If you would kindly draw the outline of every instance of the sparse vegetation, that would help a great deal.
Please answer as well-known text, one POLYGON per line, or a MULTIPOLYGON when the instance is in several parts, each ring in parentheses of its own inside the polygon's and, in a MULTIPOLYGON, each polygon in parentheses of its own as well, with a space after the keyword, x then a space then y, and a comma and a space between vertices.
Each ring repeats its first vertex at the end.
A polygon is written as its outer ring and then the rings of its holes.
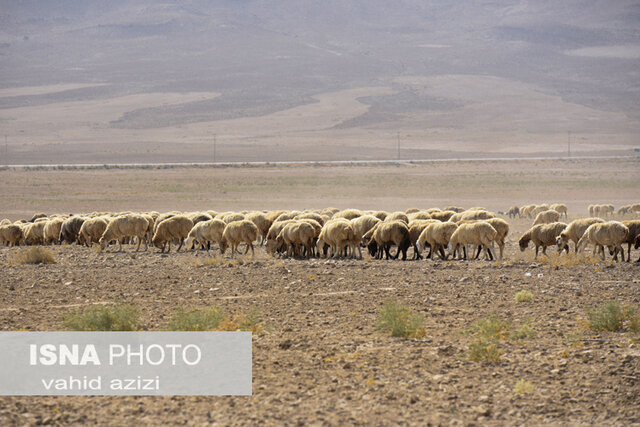
POLYGON ((139 314, 138 310, 134 306, 126 304, 117 304, 113 305, 98 305, 81 310, 75 311, 65 316, 64 325, 66 329, 76 331, 134 331, 140 329, 139 314))
POLYGON ((519 328, 513 332, 510 336, 511 339, 518 340, 522 340, 534 338, 536 334, 535 330, 531 327, 530 323, 527 322, 519 328))
POLYGON ((525 290, 520 290, 522 291, 517 292, 515 296, 515 301, 520 303, 521 302, 531 302, 533 299, 533 295, 534 294, 529 291, 525 290))
POLYGON ((206 309, 186 310, 179 308, 169 321, 168 329, 174 331, 208 331, 217 329, 226 316, 223 310, 216 307, 206 309))
POLYGON ((502 319, 496 314, 492 314, 486 318, 480 319, 473 323, 469 331, 476 339, 469 344, 468 355, 469 359, 475 362, 492 363, 500 363, 502 351, 499 347, 500 340, 506 340, 509 336, 510 324, 506 320, 502 319))
POLYGON ((618 301, 611 301, 600 304, 599 306, 587 310, 587 324, 589 329, 596 331, 619 331, 627 328, 629 332, 636 333, 640 333, 640 314, 638 314, 638 308, 632 305, 628 305, 622 306, 618 301))
POLYGON ((222 308, 215 307, 204 309, 196 309, 187 311, 181 308, 179 308, 169 321, 168 329, 174 331, 210 331, 214 330, 223 331, 250 331, 256 334, 263 332, 264 328, 261 322, 261 313, 259 309, 253 308, 245 312, 239 312, 232 316, 228 315, 222 308))
POLYGON ((426 334, 426 330, 424 326, 424 315, 413 313, 411 309, 396 301, 387 301, 384 305, 379 314, 377 325, 378 329, 394 337, 413 338, 423 338, 426 334))
POLYGON ((13 259, 13 263, 21 265, 24 264, 50 264, 57 263, 53 253, 50 250, 40 246, 36 246, 30 248, 15 255, 13 259))
POLYGON ((516 384, 514 388, 514 394, 521 396, 533 393, 534 389, 534 387, 532 383, 526 380, 520 379, 516 384))

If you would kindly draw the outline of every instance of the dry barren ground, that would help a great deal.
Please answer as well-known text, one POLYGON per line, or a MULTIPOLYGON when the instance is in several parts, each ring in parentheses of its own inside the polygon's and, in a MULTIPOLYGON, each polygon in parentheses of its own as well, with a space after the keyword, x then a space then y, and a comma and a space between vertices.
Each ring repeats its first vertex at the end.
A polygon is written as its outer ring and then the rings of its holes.
MULTIPOLYGON (((0 397, 0 425, 49 424, 172 425, 233 424, 457 424, 468 425, 541 424, 640 425, 640 352, 637 335, 626 332, 594 332, 585 328, 586 309, 608 300, 640 306, 640 263, 566 262, 554 257, 534 261, 531 250, 521 255, 515 241, 529 225, 529 219, 514 220, 504 262, 454 261, 293 260, 269 258, 260 248, 254 257, 208 259, 204 253, 160 254, 151 250, 137 254, 105 252, 74 246, 52 246, 57 263, 45 266, 16 265, 9 261, 23 248, 0 248, 0 329, 5 330, 58 330, 67 311, 93 304, 126 301, 142 308, 142 320, 147 330, 162 330, 177 307, 198 308, 217 305, 231 312, 260 308, 267 331, 253 337, 253 397, 0 397), (513 331, 528 323, 535 331, 534 338, 501 340, 502 361, 494 364, 473 363, 467 356, 470 324, 493 313, 511 322, 513 331), (392 298, 425 315, 426 338, 413 340, 388 337, 375 328, 380 308, 392 298), (523 289, 533 292, 533 302, 517 304, 513 295, 523 289), (530 381, 533 391, 520 395, 513 392, 518 380, 530 381)), ((414 200, 398 191, 402 174, 411 182, 435 181, 438 170, 454 182, 454 170, 388 169, 391 179, 376 201, 384 209, 430 206, 433 199, 457 201, 457 187, 464 206, 483 199, 488 208, 499 209, 510 197, 538 201, 567 198, 576 210, 593 197, 595 202, 639 198, 632 164, 623 163, 613 184, 604 179, 614 163, 586 164, 579 170, 574 166, 522 171, 522 193, 496 183, 440 188, 430 194, 420 185, 414 187, 420 196, 414 200), (591 187, 579 176, 590 173, 597 185, 591 187), (561 184, 544 181, 554 169, 561 184), (579 190, 566 191, 567 179, 579 190), (526 175, 541 181, 526 181, 526 175)), ((148 190, 145 172, 169 181, 163 171, 102 171, 94 183, 95 201, 73 199, 89 193, 92 183, 68 171, 3 172, 3 200, 12 200, 7 211, 18 217, 34 210, 57 211, 68 202, 68 210, 108 209, 111 203, 98 200, 102 193, 114 198, 113 209, 122 209, 116 193, 128 200, 139 194, 141 204, 157 198, 157 205, 190 208, 207 202, 180 198, 184 188, 165 193, 148 190), (127 172, 136 179, 129 189, 117 184, 127 172), (22 196, 9 192, 20 178, 24 178, 22 196), (78 186, 79 196, 64 190, 70 182, 78 186), (30 197, 43 197, 39 205, 24 203, 30 197), (59 192, 59 196, 44 197, 47 191, 59 192)), ((318 200, 303 194, 314 182, 304 183, 300 169, 287 176, 302 186, 279 194, 293 208, 300 190, 301 199, 319 206, 348 204, 345 194, 358 190, 354 205, 367 199, 363 169, 318 169, 327 176, 352 176, 330 194, 328 187, 319 186, 318 200)), ((230 171, 226 179, 237 184, 227 205, 221 199, 210 208, 238 208, 243 199, 248 207, 279 202, 268 198, 279 191, 268 186, 263 200, 251 171, 230 171)), ((196 173, 186 170, 195 186, 206 181, 196 173)), ((497 173, 479 169, 469 172, 476 175, 497 173)), ((285 175, 291 169, 272 172, 285 175)))

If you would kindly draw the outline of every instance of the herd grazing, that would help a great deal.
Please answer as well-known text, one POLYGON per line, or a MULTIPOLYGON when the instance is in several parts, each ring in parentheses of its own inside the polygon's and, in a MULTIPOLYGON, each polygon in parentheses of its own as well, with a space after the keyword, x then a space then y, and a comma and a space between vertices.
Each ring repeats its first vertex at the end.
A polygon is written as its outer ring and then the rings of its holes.
POLYGON ((0 241, 4 246, 74 244, 90 247, 97 245, 100 251, 123 250, 123 244, 134 244, 136 251, 153 247, 162 252, 171 252, 172 243, 177 251, 210 251, 216 247, 223 255, 229 247, 233 258, 242 243, 245 247, 244 254, 255 253, 254 244, 264 248, 271 256, 306 258, 316 257, 335 258, 363 258, 363 248, 374 259, 407 259, 407 251, 413 247, 413 258, 425 259, 476 259, 482 254, 486 260, 503 259, 510 227, 508 219, 529 219, 532 227, 519 237, 518 244, 521 252, 533 245, 536 259, 541 251, 546 255, 547 248, 555 246, 558 253, 569 252, 573 242, 573 253, 580 253, 588 246, 593 246, 593 254, 605 259, 607 250, 615 262, 620 257, 625 262, 625 243, 627 247, 626 261, 631 261, 631 248, 640 249, 640 203, 625 205, 616 210, 612 204, 593 204, 588 207, 588 218, 572 215, 575 219, 569 221, 568 209, 564 203, 512 206, 505 212, 494 213, 482 207, 464 209, 457 206, 424 209, 416 208, 393 212, 370 210, 328 208, 311 210, 242 211, 154 212, 98 212, 70 215, 37 213, 29 219, 0 221, 0 241), (495 245, 500 250, 495 255, 495 245))

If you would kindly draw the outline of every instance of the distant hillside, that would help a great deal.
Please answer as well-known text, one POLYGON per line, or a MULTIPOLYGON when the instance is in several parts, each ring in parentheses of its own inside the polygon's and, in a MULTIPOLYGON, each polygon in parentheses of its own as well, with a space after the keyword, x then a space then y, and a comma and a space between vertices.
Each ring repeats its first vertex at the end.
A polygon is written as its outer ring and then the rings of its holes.
POLYGON ((109 123, 113 128, 136 129, 260 116, 315 102, 314 95, 354 88, 378 86, 392 87, 395 93, 361 99, 370 109, 366 115, 346 119, 336 126, 339 130, 388 123, 389 128, 399 128, 408 113, 460 108, 471 101, 448 92, 437 96, 409 83, 403 77, 429 77, 454 75, 489 76, 533 87, 543 94, 598 111, 622 114, 634 123, 640 122, 640 1, 575 0, 507 1, 331 0, 227 0, 157 1, 24 0, 3 2, 0 11, 0 89, 60 84, 103 84, 52 93, 0 97, 0 110, 61 102, 89 100, 157 92, 217 92, 219 97, 184 104, 132 109, 109 123))

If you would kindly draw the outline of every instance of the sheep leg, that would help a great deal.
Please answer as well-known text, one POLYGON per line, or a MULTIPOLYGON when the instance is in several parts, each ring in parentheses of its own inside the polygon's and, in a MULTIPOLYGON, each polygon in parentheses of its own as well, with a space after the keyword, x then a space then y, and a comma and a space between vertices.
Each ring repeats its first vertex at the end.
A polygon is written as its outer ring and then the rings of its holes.
MULTIPOLYGON (((628 251, 627 262, 630 262, 631 257, 630 259, 631 248, 632 244, 630 243, 628 243, 628 251)), ((623 253, 624 255, 624 251, 623 249, 623 253)), ((624 259, 623 260, 624 262, 624 259)))
POLYGON ((500 255, 500 260, 504 259, 503 258, 503 254, 504 248, 505 245, 504 242, 500 242, 502 243, 499 243, 500 255))
POLYGON ((118 241, 119 247, 119 252, 121 252, 123 250, 122 247, 121 239, 116 240, 118 241))
POLYGON ((488 253, 489 256, 489 260, 492 261, 494 260, 494 256, 493 255, 490 247, 486 246, 485 248, 488 253))
POLYGON ((539 248, 538 244, 537 246, 536 244, 535 251, 535 255, 534 259, 537 259, 539 248))
POLYGON ((179 251, 183 245, 184 241, 183 239, 179 239, 180 243, 176 251, 176 252, 180 252, 179 251))
POLYGON ((250 243, 245 242, 246 246, 244 254, 245 256, 248 253, 249 249, 249 245, 250 243))

